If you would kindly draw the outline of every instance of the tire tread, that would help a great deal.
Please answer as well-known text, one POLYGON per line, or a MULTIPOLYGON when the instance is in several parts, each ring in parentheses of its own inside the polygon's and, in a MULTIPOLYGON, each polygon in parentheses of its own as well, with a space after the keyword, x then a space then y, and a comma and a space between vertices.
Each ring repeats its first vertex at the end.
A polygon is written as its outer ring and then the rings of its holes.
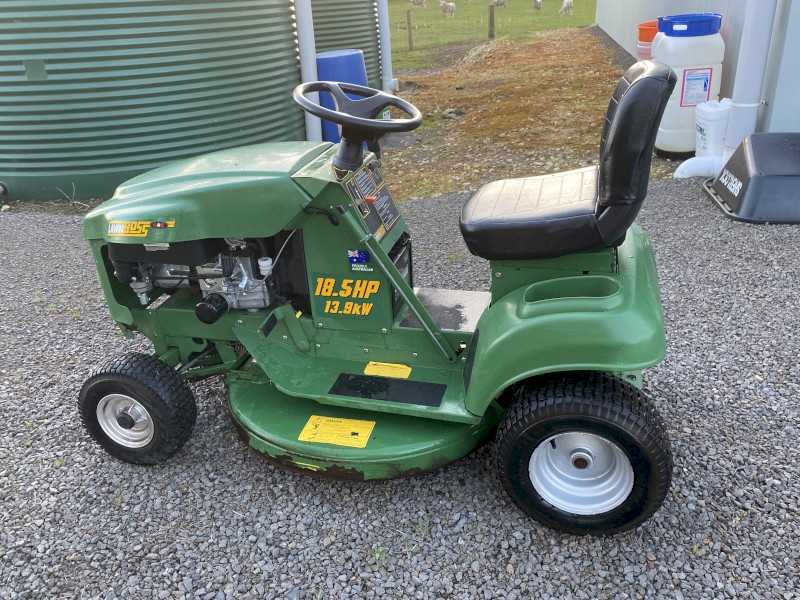
MULTIPOLYGON (((671 481, 673 458, 664 421, 646 394, 619 378, 603 372, 558 374, 541 385, 521 385, 515 392, 513 402, 507 410, 497 432, 497 446, 496 463, 504 488, 523 510, 537 518, 517 501, 517 493, 508 477, 504 476, 504 466, 509 464, 515 447, 512 441, 516 438, 515 433, 525 430, 540 420, 589 416, 611 423, 627 431, 635 437, 650 456, 657 457, 652 470, 659 475, 651 484, 655 494, 649 500, 648 507, 638 518, 605 533, 616 533, 632 528, 652 516, 666 497, 671 481)), ((564 531, 575 532, 574 528, 546 523, 564 531)))
POLYGON ((177 452, 188 440, 196 423, 197 411, 195 399, 187 383, 176 371, 154 356, 140 353, 126 353, 113 358, 94 371, 83 385, 79 398, 79 410, 82 422, 94 439, 113 455, 122 460, 136 464, 154 464, 162 462, 177 452), (100 380, 122 382, 134 382, 149 388, 160 400, 167 414, 166 435, 157 448, 145 453, 119 447, 109 440, 101 439, 97 433, 95 408, 87 394, 92 386, 100 380))

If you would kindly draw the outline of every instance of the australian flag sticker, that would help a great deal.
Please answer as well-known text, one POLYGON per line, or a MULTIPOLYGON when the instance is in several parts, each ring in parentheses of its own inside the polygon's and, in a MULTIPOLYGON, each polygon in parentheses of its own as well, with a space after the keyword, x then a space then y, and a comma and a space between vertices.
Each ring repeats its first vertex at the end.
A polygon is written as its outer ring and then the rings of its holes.
POLYGON ((370 266, 371 258, 370 252, 366 250, 348 250, 348 259, 352 271, 372 272, 373 268, 370 266))
POLYGON ((350 264, 363 264, 370 263, 371 257, 369 251, 363 250, 348 250, 348 259, 350 264))

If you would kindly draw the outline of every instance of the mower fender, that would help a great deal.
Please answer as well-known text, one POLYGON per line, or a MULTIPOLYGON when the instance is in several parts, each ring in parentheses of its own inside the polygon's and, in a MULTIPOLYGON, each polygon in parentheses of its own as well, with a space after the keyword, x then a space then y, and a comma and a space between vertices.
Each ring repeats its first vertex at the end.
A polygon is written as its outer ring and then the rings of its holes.
POLYGON ((466 409, 478 416, 512 384, 525 379, 553 372, 576 371, 635 372, 659 363, 665 357, 665 337, 655 265, 646 237, 638 246, 641 251, 638 262, 633 252, 620 258, 620 273, 605 275, 583 275, 546 280, 522 287, 503 296, 483 314, 477 325, 477 332, 467 360, 466 409))

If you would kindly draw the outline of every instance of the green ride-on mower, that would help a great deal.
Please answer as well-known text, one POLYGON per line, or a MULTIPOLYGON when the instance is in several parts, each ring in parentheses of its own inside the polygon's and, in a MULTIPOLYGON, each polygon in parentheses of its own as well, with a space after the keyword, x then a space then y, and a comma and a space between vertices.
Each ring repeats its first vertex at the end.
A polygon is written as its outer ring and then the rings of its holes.
POLYGON ((280 466, 331 479, 374 480, 410 476, 439 468, 468 454, 494 433, 498 475, 511 498, 526 514, 559 531, 601 535, 630 529, 651 516, 661 504, 671 483, 672 457, 664 423, 642 389, 642 370, 664 359, 665 341, 655 260, 648 238, 633 222, 646 195, 655 134, 676 77, 666 65, 642 61, 626 72, 612 96, 602 133, 599 165, 551 175, 490 182, 468 200, 461 213, 460 228, 469 251, 489 261, 491 281, 488 293, 414 287, 413 240, 382 176, 378 141, 385 133, 409 131, 421 125, 421 112, 400 98, 366 87, 328 82, 303 83, 294 92, 294 99, 307 112, 341 125, 342 142, 279 142, 225 150, 161 167, 122 184, 112 198, 87 214, 84 225, 111 315, 128 338, 139 331, 153 343, 153 355, 130 353, 113 359, 88 377, 78 398, 81 417, 90 435, 114 457, 134 464, 155 464, 175 454, 190 437, 198 410, 187 380, 224 373, 232 418, 249 445, 280 466), (326 109, 307 97, 312 92, 330 92, 337 109, 326 109), (397 108, 409 118, 377 119, 387 106, 397 108))

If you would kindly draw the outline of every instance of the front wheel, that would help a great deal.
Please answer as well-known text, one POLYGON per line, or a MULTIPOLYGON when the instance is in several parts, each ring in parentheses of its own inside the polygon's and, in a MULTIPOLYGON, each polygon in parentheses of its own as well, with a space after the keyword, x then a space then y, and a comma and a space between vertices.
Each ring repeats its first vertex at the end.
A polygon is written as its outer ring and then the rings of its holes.
POLYGON ((643 393, 618 378, 600 372, 558 377, 539 387, 520 387, 497 433, 497 468, 505 489, 516 504, 527 514, 547 526, 569 533, 601 535, 621 532, 636 526, 651 516, 661 505, 669 489, 673 465, 669 443, 663 422, 650 401, 643 393))
POLYGON ((89 434, 111 455, 126 462, 137 464, 155 464, 165 460, 177 452, 189 438, 195 424, 197 412, 195 400, 185 380, 173 369, 155 357, 137 353, 130 353, 115 358, 92 374, 82 387, 79 398, 79 409, 82 420, 89 434))

